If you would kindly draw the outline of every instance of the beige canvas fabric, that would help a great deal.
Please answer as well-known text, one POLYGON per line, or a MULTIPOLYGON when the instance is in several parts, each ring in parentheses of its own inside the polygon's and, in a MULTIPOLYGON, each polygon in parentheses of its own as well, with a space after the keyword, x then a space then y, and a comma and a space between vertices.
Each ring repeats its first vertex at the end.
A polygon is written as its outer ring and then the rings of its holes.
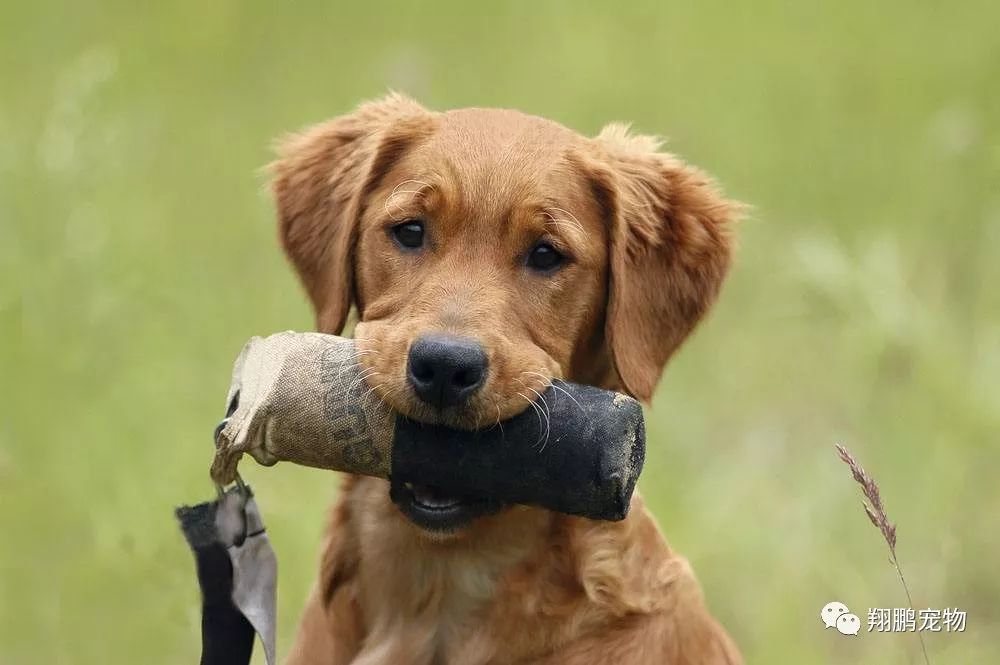
POLYGON ((286 461, 314 467, 388 478, 395 416, 373 393, 363 377, 353 340, 317 333, 297 333, 288 331, 263 338, 255 336, 246 344, 234 365, 226 406, 238 397, 236 410, 224 421, 210 473, 215 482, 224 485, 235 480, 239 460, 245 452, 264 466, 286 461))

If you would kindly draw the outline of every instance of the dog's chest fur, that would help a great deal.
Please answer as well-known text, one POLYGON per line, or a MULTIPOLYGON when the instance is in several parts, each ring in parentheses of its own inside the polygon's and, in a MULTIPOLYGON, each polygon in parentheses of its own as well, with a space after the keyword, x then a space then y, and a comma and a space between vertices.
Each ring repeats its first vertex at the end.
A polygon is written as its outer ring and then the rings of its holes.
MULTIPOLYGON (((521 562, 531 557, 542 541, 541 535, 547 527, 547 516, 541 511, 525 511, 511 520, 517 528, 494 529, 498 537, 477 538, 474 545, 461 541, 435 541, 420 533, 399 514, 389 500, 386 482, 365 478, 353 488, 360 554, 356 592, 368 634, 363 652, 373 663, 394 661, 430 665, 447 662, 471 665, 489 662, 497 646, 489 632, 491 605, 496 599, 498 583, 521 562)), ((356 662, 369 663, 363 657, 356 662)))

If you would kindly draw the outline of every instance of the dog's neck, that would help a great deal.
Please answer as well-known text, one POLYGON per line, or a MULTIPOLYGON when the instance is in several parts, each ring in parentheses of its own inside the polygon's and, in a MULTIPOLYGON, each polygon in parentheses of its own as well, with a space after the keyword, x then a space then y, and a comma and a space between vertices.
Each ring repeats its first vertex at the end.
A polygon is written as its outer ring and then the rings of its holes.
POLYGON ((655 579, 665 571, 650 573, 642 564, 650 559, 669 560, 671 553, 636 495, 629 518, 621 522, 599 522, 569 517, 534 508, 518 507, 478 520, 462 533, 447 538, 430 535, 408 522, 389 499, 386 481, 370 478, 354 478, 345 489, 351 536, 344 544, 352 561, 350 587, 366 628, 366 645, 377 651, 372 662, 403 662, 433 665, 439 662, 486 662, 497 649, 529 658, 539 646, 572 640, 579 634, 628 614, 650 612, 670 597, 663 594, 664 581, 655 579), (562 616, 584 616, 580 623, 565 623, 562 616))
POLYGON ((447 662, 457 649, 486 649, 475 644, 486 636, 478 636, 504 577, 524 562, 539 557, 553 528, 554 514, 540 509, 517 507, 480 519, 461 533, 447 536, 432 535, 409 522, 390 501, 386 482, 366 477, 351 481, 346 490, 358 551, 354 593, 363 615, 368 619, 368 641, 389 656, 383 662, 437 663, 448 654, 447 662), (392 661, 398 647, 406 660, 392 661), (391 561, 398 565, 383 566, 380 562, 391 561))

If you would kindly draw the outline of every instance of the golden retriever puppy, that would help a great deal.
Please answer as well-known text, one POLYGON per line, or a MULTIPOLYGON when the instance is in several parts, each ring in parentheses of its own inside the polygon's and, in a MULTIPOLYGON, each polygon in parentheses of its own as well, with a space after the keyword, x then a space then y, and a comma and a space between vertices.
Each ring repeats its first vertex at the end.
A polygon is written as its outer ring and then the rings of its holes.
MULTIPOLYGON (((585 138, 554 122, 514 111, 476 108, 437 113, 395 94, 285 140, 272 170, 280 239, 314 306, 319 331, 339 334, 353 305, 359 316, 354 334, 370 388, 385 404, 415 419, 468 428, 491 425, 523 411, 555 377, 627 392, 648 401, 667 360, 711 306, 730 265, 730 231, 740 206, 722 197, 709 177, 620 125, 609 125, 595 138, 585 138)), ((475 496, 451 496, 435 487, 347 476, 328 529, 319 574, 288 663, 317 665, 714 664, 742 662, 737 650, 707 610, 690 565, 670 549, 637 493, 623 522, 597 522, 525 506, 500 506, 475 496)))

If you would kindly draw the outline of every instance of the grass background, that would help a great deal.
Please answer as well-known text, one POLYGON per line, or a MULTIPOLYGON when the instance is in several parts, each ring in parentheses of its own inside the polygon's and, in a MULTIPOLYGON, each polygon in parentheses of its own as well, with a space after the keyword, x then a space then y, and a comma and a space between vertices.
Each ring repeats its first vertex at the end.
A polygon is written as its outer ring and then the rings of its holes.
MULTIPOLYGON (((1000 663, 1000 441, 1000 47, 997 2, 884 2, 510 3, 500 7, 454 2, 389 5, 381 2, 38 2, 0 6, 0 621, 0 663, 181 663, 198 658, 198 607, 193 565, 171 516, 172 506, 209 496, 210 441, 235 353, 249 335, 311 325, 307 304, 275 244, 272 214, 259 173, 273 136, 341 112, 394 86, 435 109, 479 104, 518 107, 594 135, 606 120, 630 120, 642 131, 666 134, 673 149, 717 175, 732 195, 756 206, 742 230, 740 259, 715 313, 671 364, 648 416, 652 448, 641 485, 672 544, 692 559, 714 612, 731 630, 751 663, 910 663, 918 658, 916 636, 870 633, 851 639, 821 628, 818 611, 828 600, 842 600, 858 613, 906 604, 879 536, 862 514, 857 489, 832 450, 838 440, 850 447, 880 482, 918 608, 958 607, 969 612, 964 634, 925 634, 933 663, 1000 663)), ((245 467, 262 502, 281 565, 279 652, 286 651, 316 563, 324 512, 336 490, 332 475, 285 465, 268 470, 245 467)))

